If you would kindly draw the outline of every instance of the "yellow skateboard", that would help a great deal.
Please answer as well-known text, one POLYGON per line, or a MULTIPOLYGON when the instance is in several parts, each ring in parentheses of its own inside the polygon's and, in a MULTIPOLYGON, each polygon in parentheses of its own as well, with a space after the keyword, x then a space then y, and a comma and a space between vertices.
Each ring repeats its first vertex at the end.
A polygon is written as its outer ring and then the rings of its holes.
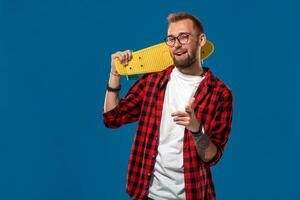
MULTIPOLYGON (((169 47, 164 43, 162 43, 152 46, 136 51, 132 53, 132 59, 126 67, 120 63, 119 59, 115 59, 114 62, 117 70, 120 75, 129 75, 142 74, 161 71, 173 64, 173 61, 169 51, 169 47)), ((212 54, 214 50, 214 46, 212 42, 207 41, 205 45, 201 48, 201 60, 204 60, 212 54)))

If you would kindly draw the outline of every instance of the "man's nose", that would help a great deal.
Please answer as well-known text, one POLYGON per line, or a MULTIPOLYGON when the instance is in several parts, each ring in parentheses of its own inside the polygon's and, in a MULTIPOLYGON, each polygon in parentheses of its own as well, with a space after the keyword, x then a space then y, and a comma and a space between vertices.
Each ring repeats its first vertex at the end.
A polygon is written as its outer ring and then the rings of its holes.
POLYGON ((181 47, 182 45, 177 37, 174 44, 174 47, 181 47))
POLYGON ((182 45, 179 41, 179 40, 177 37, 173 46, 173 48, 177 49, 181 47, 182 45))

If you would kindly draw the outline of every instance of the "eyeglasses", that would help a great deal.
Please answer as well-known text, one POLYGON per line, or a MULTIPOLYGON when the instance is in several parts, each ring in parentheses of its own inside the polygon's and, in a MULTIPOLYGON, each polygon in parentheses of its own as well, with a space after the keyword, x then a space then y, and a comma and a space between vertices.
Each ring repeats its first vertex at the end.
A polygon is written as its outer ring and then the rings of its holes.
POLYGON ((181 45, 187 44, 189 41, 189 37, 192 35, 189 33, 180 33, 177 37, 173 36, 167 36, 164 40, 167 45, 171 47, 173 47, 175 44, 177 39, 178 41, 181 45))

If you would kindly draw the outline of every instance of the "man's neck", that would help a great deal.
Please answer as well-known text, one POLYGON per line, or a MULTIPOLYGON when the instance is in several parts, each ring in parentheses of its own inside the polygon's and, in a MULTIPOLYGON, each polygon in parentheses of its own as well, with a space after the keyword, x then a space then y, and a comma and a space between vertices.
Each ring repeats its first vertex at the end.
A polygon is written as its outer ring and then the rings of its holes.
POLYGON ((196 61, 196 62, 191 65, 191 66, 184 68, 177 68, 180 72, 184 74, 198 76, 202 75, 204 70, 203 71, 202 64, 198 61, 196 61))

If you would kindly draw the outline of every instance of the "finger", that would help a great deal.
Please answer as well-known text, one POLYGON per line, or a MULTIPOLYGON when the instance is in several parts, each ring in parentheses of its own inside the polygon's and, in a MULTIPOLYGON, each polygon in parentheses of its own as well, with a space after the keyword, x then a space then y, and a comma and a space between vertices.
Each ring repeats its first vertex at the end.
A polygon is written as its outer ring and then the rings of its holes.
POLYGON ((185 122, 189 122, 191 118, 189 117, 176 117, 172 119, 174 120, 172 121, 176 122, 181 121, 185 122))
POLYGON ((111 55, 111 58, 114 59, 119 58, 117 59, 121 60, 120 53, 122 52, 119 51, 111 55))
POLYGON ((189 124, 186 122, 182 121, 176 121, 178 122, 174 122, 178 125, 188 126, 189 124))
POLYGON ((127 65, 128 61, 128 56, 126 52, 124 52, 126 51, 122 52, 122 63, 123 65, 127 65))
POLYGON ((111 53, 111 58, 115 58, 120 52, 121 51, 118 51, 116 52, 112 54, 111 53))
POLYGON ((120 63, 121 61, 120 51, 117 52, 111 55, 111 67, 112 71, 115 71, 115 62, 117 59, 120 63))
POLYGON ((114 55, 114 59, 118 59, 122 64, 122 57, 121 53, 117 53, 119 54, 114 55))
POLYGON ((124 53, 122 52, 119 53, 120 59, 120 61, 123 66, 124 64, 124 53))
POLYGON ((186 106, 185 111, 190 114, 194 111, 193 110, 191 106, 186 106))
POLYGON ((183 117, 188 116, 188 113, 183 111, 176 111, 178 112, 174 112, 170 115, 173 117, 178 116, 179 117, 183 117))
POLYGON ((123 58, 123 63, 125 66, 128 65, 128 54, 125 52, 124 51, 123 58))
POLYGON ((129 62, 132 58, 132 51, 130 50, 126 50, 125 52, 127 56, 127 61, 129 62))
POLYGON ((125 51, 119 51, 113 54, 112 54, 111 58, 113 59, 111 60, 115 59, 119 59, 122 65, 127 65, 128 63, 132 58, 132 52, 131 50, 127 50, 125 51))
POLYGON ((124 65, 127 65, 128 63, 129 56, 127 52, 125 51, 123 52, 124 60, 123 61, 124 65))
POLYGON ((126 59, 125 64, 128 65, 128 64, 131 59, 131 52, 132 51, 128 50, 126 52, 125 50, 126 59))

